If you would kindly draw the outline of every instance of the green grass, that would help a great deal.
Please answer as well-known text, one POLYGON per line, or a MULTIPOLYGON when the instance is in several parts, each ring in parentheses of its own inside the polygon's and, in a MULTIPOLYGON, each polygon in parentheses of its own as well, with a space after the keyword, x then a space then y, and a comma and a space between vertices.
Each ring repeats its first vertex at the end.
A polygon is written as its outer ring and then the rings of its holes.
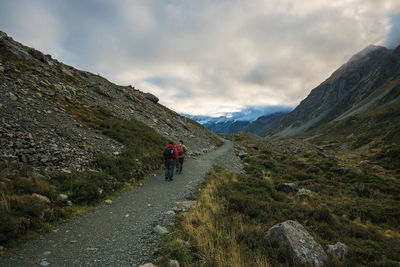
POLYGON ((100 131, 104 134, 118 141, 124 145, 124 150, 118 157, 102 154, 97 155, 95 162, 101 170, 96 172, 78 172, 70 174, 62 173, 41 173, 44 175, 38 175, 32 172, 29 167, 4 162, 0 163, 0 245, 10 247, 20 240, 34 236, 38 233, 49 231, 53 226, 66 221, 83 212, 89 210, 91 206, 124 189, 127 183, 134 183, 145 178, 145 173, 150 170, 159 169, 163 161, 161 151, 167 140, 145 124, 134 120, 123 120, 116 118, 112 112, 106 108, 99 106, 92 109, 81 105, 69 105, 68 110, 81 122, 100 131), (49 198, 52 203, 44 203, 32 197, 32 193, 37 193, 49 198), (60 193, 67 194, 74 206, 70 207, 67 202, 58 198, 60 193))
MULTIPOLYGON (((231 266, 232 262, 236 262, 233 266, 298 266, 289 256, 287 249, 278 243, 270 242, 264 238, 266 232, 272 225, 288 220, 298 220, 324 248, 339 241, 346 244, 350 249, 344 263, 331 255, 327 266, 396 266, 400 260, 400 198, 400 181, 395 177, 396 170, 390 169, 378 172, 370 166, 359 166, 360 172, 356 172, 351 164, 341 161, 324 159, 314 152, 306 149, 297 154, 279 154, 270 149, 267 142, 257 144, 258 150, 250 148, 246 152, 250 155, 246 159, 246 174, 235 174, 218 167, 209 174, 199 196, 199 203, 189 214, 179 219, 176 228, 164 249, 163 256, 173 258, 176 250, 180 249, 187 259, 185 263, 189 266, 231 266), (293 194, 276 191, 275 185, 284 182, 294 182, 299 188, 303 187, 315 192, 314 199, 299 201, 293 194), (191 244, 183 249, 170 245, 171 241, 184 240, 191 244)), ((255 142, 246 139, 245 135, 239 134, 234 137, 241 146, 247 147, 255 142)), ((397 156, 397 151, 387 157, 397 156)))

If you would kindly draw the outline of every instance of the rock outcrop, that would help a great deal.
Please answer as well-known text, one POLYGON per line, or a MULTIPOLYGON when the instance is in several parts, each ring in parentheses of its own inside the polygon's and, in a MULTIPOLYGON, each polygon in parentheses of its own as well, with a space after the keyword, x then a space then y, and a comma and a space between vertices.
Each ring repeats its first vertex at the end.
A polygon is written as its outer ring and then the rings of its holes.
POLYGON ((322 266, 328 259, 326 254, 321 245, 317 243, 314 239, 302 225, 295 221, 289 220, 282 223, 277 224, 271 227, 268 231, 266 235, 266 239, 272 239, 276 240, 281 243, 285 244, 288 248, 292 256, 303 263, 307 264, 311 264, 315 266, 322 266))

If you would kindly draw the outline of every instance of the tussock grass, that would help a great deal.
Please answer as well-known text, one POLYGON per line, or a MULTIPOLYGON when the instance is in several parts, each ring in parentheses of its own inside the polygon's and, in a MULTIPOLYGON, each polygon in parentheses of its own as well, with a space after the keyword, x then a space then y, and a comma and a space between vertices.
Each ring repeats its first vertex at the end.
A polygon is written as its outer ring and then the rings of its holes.
POLYGON ((176 230, 170 235, 163 256, 174 258, 177 249, 168 245, 170 241, 182 240, 189 241, 181 252, 185 257, 185 266, 301 266, 290 257, 286 247, 263 238, 272 225, 288 220, 295 220, 302 224, 319 243, 327 250, 327 245, 343 242, 351 249, 343 262, 330 254, 327 266, 395 266, 400 260, 400 213, 399 196, 400 184, 395 175, 396 169, 377 170, 368 165, 360 166, 348 161, 325 159, 316 153, 306 149, 295 154, 282 154, 274 152, 267 142, 257 144, 257 149, 253 149, 254 140, 248 140, 244 134, 237 134, 237 144, 247 149, 246 174, 235 174, 217 167, 208 176, 199 197, 197 206, 178 220, 176 230), (302 187, 313 191, 313 199, 299 200, 294 194, 276 191, 275 185, 285 182, 294 182, 298 188, 302 187))
POLYGON ((179 226, 173 236, 169 238, 168 244, 165 249, 165 252, 169 257, 177 259, 186 266, 270 266, 267 257, 259 250, 254 247, 247 247, 242 244, 247 242, 246 235, 247 232, 257 232, 261 230, 256 225, 246 225, 245 220, 241 214, 237 213, 232 215, 225 208, 227 204, 227 199, 220 194, 220 189, 230 182, 238 179, 235 175, 222 169, 218 168, 209 174, 206 184, 199 196, 198 204, 190 213, 180 218, 179 226), (190 245, 182 246, 173 246, 179 240, 185 240, 190 245))

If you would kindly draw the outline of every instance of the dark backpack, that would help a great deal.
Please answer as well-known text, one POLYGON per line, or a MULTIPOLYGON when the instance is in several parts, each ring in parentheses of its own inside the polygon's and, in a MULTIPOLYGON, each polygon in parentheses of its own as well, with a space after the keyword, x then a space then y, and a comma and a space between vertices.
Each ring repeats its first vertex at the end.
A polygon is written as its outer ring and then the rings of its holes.
POLYGON ((172 159, 176 158, 174 156, 174 152, 173 148, 168 146, 164 151, 163 154, 165 160, 172 159))

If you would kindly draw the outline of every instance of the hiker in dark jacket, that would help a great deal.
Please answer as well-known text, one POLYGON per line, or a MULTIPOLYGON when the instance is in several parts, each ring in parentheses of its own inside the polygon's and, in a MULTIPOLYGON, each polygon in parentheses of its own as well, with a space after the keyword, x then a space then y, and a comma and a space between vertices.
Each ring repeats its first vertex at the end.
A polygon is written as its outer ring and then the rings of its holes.
POLYGON ((182 169, 184 160, 185 153, 187 152, 187 148, 184 144, 182 140, 180 140, 178 144, 177 143, 176 148, 178 152, 178 163, 177 167, 176 172, 181 173, 182 173, 182 169))
POLYGON ((164 148, 163 153, 164 160, 165 166, 165 179, 171 181, 173 180, 174 168, 177 161, 178 163, 178 153, 176 149, 173 144, 173 142, 169 142, 169 145, 164 148))

